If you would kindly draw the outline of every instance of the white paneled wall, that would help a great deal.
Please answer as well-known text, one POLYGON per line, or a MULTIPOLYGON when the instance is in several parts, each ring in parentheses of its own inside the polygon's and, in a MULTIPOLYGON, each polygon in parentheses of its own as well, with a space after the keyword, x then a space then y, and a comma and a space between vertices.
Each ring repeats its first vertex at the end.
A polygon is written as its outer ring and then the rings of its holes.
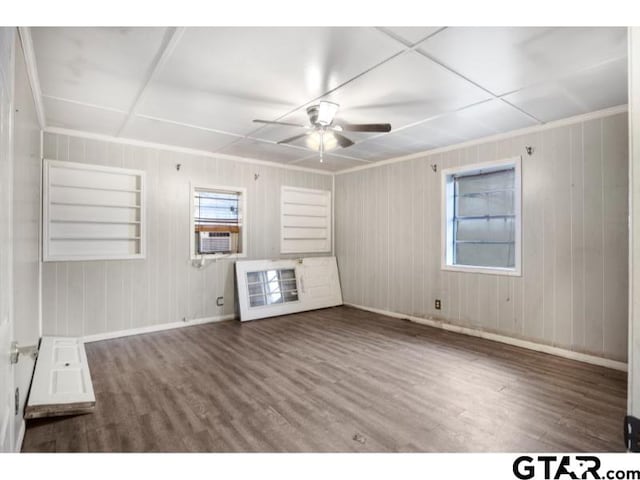
POLYGON ((147 208, 147 243, 146 260, 51 262, 43 264, 43 328, 46 335, 92 335, 178 322, 185 318, 189 320, 234 314, 234 263, 229 260, 221 260, 199 269, 191 265, 189 258, 190 181, 200 184, 231 185, 247 188, 247 210, 248 258, 280 258, 280 190, 282 185, 332 190, 332 178, 328 175, 187 154, 110 142, 46 133, 44 141, 44 158, 145 170, 146 174, 147 208), (224 296, 224 307, 218 307, 215 300, 219 296, 224 296))
POLYGON ((618 360, 627 358, 628 151, 627 114, 615 115, 405 161, 338 175, 335 180, 336 222, 336 248, 345 302, 414 316, 439 318, 452 323, 618 360), (510 157, 522 155, 523 203, 523 276, 519 277, 440 271, 440 172, 442 168, 510 157), (442 299, 442 310, 434 310, 434 299, 442 299), (534 147, 534 155, 528 156, 524 150, 528 144, 534 147), (437 165, 439 171, 435 174, 430 165, 437 165))

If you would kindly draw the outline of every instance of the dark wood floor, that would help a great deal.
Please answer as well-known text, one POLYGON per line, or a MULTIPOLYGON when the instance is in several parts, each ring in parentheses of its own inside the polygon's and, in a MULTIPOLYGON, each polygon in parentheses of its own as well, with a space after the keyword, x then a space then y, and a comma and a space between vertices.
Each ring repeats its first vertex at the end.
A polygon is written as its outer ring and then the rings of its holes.
POLYGON ((621 432, 625 409, 626 375, 619 372, 394 319, 345 307, 245 323, 227 322, 87 344, 87 352, 98 402, 94 414, 28 422, 23 452, 72 451, 288 451, 421 451, 425 452, 542 451, 623 451, 621 432))

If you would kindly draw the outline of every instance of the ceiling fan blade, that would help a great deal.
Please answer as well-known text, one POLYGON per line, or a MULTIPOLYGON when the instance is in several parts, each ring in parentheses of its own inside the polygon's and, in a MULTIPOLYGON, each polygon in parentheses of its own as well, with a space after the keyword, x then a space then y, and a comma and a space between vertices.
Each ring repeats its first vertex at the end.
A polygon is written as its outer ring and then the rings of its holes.
POLYGON ((258 119, 254 119, 253 121, 254 123, 258 123, 274 125, 288 126, 295 127, 304 128, 308 128, 308 126, 286 122, 272 121, 258 119))
POLYGON ((333 134, 337 141, 337 143, 341 146, 339 147, 345 148, 350 146, 354 144, 354 142, 348 138, 334 131, 333 134))
POLYGON ((344 131, 363 132, 387 132, 391 131, 391 125, 388 123, 376 123, 374 124, 343 124, 339 125, 344 131))
POLYGON ((290 143, 294 141, 307 136, 309 134, 307 133, 303 133, 277 142, 277 144, 281 144, 290 143))

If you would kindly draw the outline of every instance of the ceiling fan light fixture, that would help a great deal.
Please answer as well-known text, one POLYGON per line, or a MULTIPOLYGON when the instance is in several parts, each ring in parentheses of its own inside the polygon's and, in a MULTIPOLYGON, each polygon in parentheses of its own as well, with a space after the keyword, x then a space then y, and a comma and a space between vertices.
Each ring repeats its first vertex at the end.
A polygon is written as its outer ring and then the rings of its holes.
MULTIPOLYGON (((326 130, 322 136, 325 151, 335 149, 338 145, 337 140, 332 132, 326 132, 326 130)), ((306 143, 308 148, 319 151, 320 149, 320 135, 318 132, 314 132, 307 136, 306 143)))
POLYGON ((325 101, 321 101, 318 110, 317 123, 323 126, 329 126, 333 121, 334 117, 337 112, 339 105, 334 103, 325 101))

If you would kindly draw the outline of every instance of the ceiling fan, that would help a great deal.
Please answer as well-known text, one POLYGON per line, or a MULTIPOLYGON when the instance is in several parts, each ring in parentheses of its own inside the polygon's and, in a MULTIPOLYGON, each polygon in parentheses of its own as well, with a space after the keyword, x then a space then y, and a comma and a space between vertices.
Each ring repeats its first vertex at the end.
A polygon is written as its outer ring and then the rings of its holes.
POLYGON ((302 138, 309 136, 310 140, 307 144, 312 148, 318 148, 320 155, 320 161, 322 162, 325 149, 329 149, 337 145, 343 148, 351 146, 354 142, 342 134, 343 131, 360 132, 388 132, 392 129, 390 123, 354 124, 343 123, 339 124, 333 122, 339 106, 338 104, 326 101, 320 101, 319 104, 308 107, 306 111, 309 117, 310 125, 304 125, 286 122, 272 121, 256 119, 252 121, 258 123, 296 127, 306 129, 306 132, 277 142, 279 144, 283 144, 290 143, 302 138))

